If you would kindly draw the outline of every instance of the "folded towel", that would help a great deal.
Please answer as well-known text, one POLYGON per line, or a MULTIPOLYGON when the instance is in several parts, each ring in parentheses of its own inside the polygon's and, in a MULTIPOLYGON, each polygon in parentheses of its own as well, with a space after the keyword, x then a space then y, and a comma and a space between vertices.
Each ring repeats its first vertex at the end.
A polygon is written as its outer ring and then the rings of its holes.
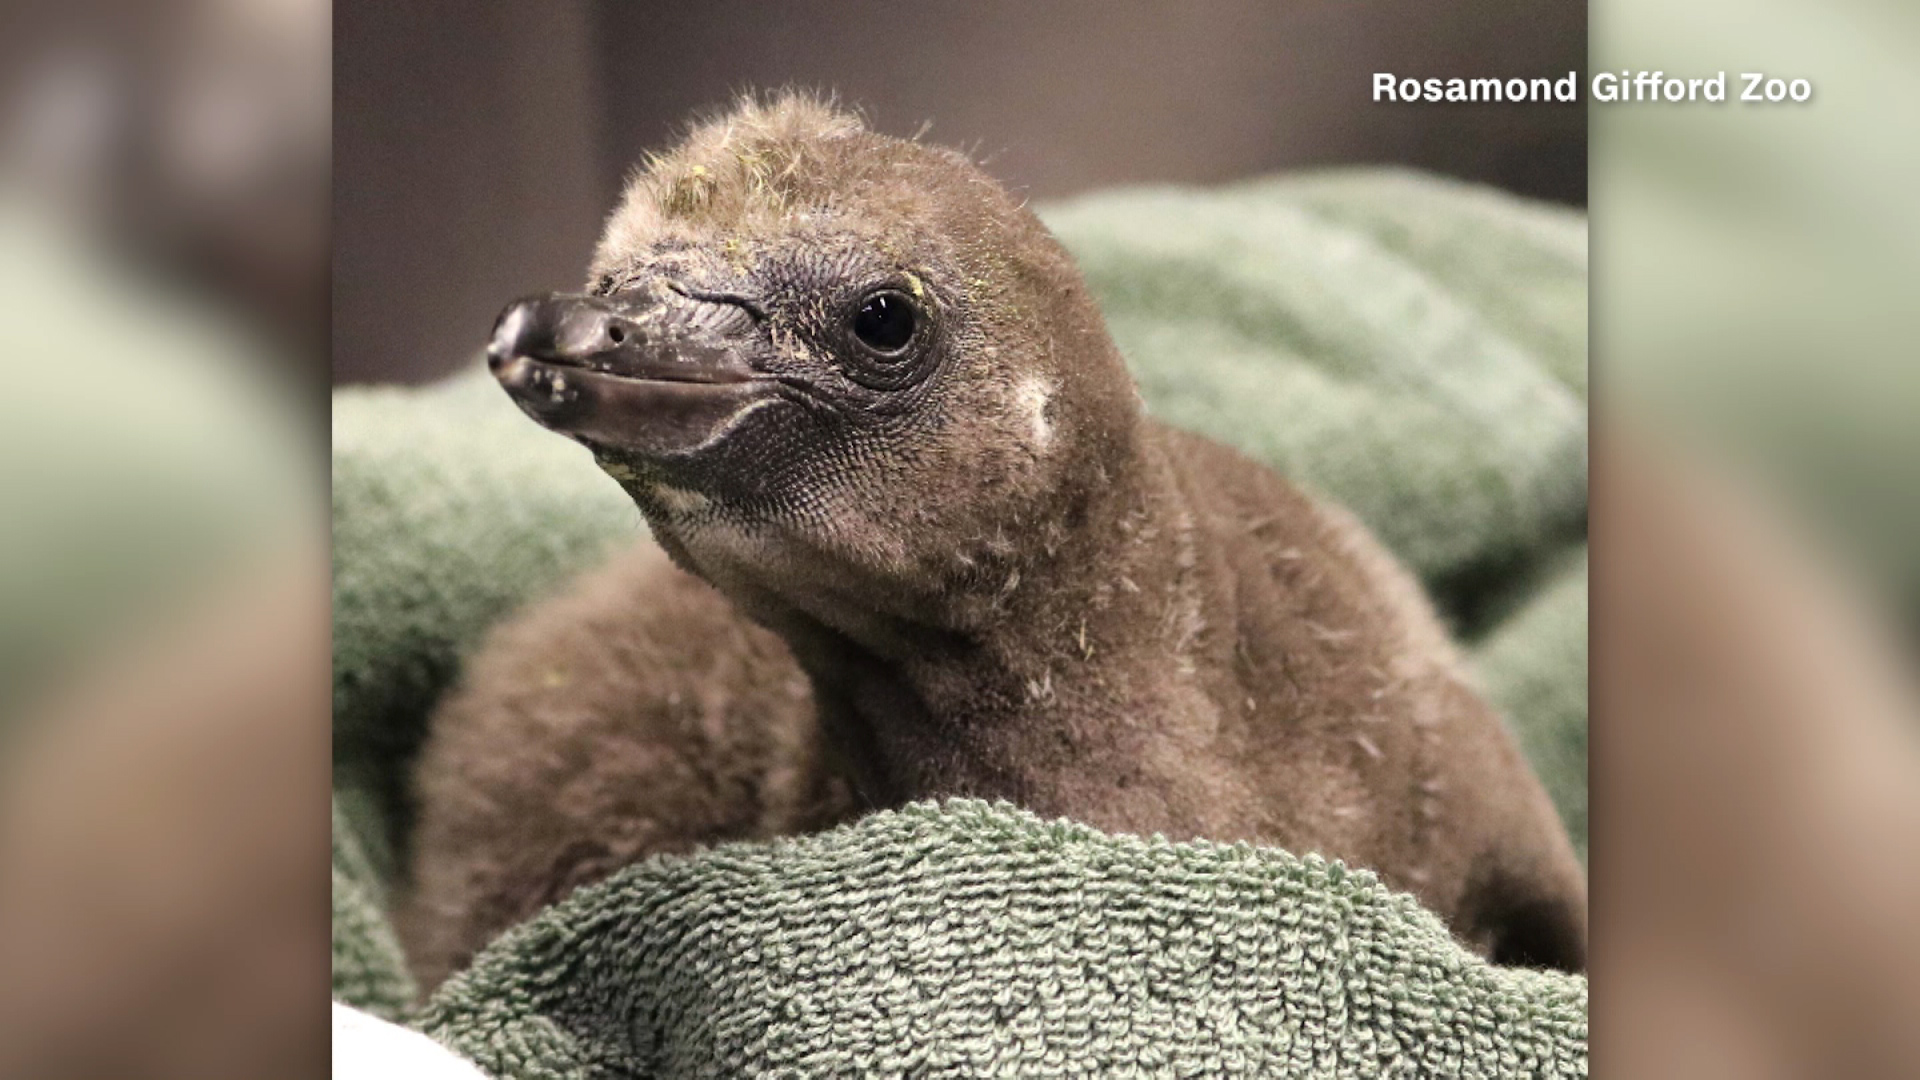
POLYGON ((1170 422, 1230 444, 1350 508, 1460 616, 1470 616, 1486 581, 1585 531, 1586 229, 1582 216, 1415 174, 1366 171, 1253 182, 1202 193, 1179 189, 1133 189, 1089 196, 1045 211, 1044 219, 1075 255, 1153 412, 1170 422))
POLYGON ((1585 546, 1564 556, 1566 564, 1535 589, 1522 607, 1504 620, 1475 651, 1471 661, 1491 702, 1506 716, 1525 754, 1548 790, 1581 858, 1586 858, 1588 836, 1587 793, 1588 731, 1588 564, 1585 546))
POLYGON ((594 1076, 1479 1076, 1573 1077, 1587 1074, 1587 985, 1582 977, 1491 967, 1456 945, 1437 918, 1369 873, 1273 850, 1119 837, 977 801, 914 805, 797 841, 724 846, 696 858, 658 858, 583 890, 509 933, 434 998, 421 1022, 427 1032, 496 1076, 545 1080, 594 1076))
POLYGON ((387 1020, 403 1019, 410 1011, 419 991, 410 975, 396 935, 385 917, 387 893, 383 880, 365 850, 358 830, 337 796, 334 801, 332 831, 332 997, 387 1020))

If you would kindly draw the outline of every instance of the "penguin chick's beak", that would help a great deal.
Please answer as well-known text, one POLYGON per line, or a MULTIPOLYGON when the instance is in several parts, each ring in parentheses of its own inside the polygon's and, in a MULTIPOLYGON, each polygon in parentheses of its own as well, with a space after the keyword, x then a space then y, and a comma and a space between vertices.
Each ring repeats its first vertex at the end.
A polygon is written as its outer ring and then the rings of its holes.
POLYGON ((488 367, 521 409, 543 426, 591 445, 660 458, 689 454, 717 440, 750 405, 768 398, 777 384, 758 375, 742 358, 755 317, 748 307, 693 298, 678 290, 659 290, 659 295, 636 303, 583 295, 553 294, 524 298, 508 305, 497 321, 487 351, 488 367))

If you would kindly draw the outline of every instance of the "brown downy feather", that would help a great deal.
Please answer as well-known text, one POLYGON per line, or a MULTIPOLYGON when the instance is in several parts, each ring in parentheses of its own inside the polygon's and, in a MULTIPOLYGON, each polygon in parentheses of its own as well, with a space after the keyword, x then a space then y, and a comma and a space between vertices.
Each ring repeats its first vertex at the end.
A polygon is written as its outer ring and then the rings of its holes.
POLYGON ((471 664, 463 683, 438 708, 416 774, 418 817, 412 836, 412 875, 397 923, 419 985, 428 990, 465 965, 479 945, 569 892, 649 854, 685 851, 718 841, 805 833, 848 818, 854 805, 845 784, 826 763, 806 681, 777 637, 737 616, 714 590, 671 566, 660 550, 649 543, 627 552, 494 630, 471 664))

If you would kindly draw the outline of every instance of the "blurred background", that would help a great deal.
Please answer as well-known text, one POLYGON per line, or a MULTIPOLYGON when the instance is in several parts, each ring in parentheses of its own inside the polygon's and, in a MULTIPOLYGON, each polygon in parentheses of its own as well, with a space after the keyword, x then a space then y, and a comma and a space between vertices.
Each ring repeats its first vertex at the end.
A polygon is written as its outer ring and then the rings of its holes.
POLYGON ((11 1078, 320 1076, 326 1074, 328 947, 327 313, 330 260, 330 12, 324 0, 29 0, 0 11, 0 416, 0 1034, 0 1076, 11 1078))
POLYGON ((1920 716, 1914 678, 1920 643, 1920 311, 1911 301, 1920 261, 1920 10, 1863 0, 1813 6, 1739 0, 1608 0, 1593 7, 1592 70, 1789 73, 1815 83, 1815 98, 1800 108, 1607 106, 1593 108, 1590 287, 1595 373, 1591 506, 1591 751, 1594 1059, 1608 1075, 1706 1077, 1920 1076, 1920 716))
POLYGON ((641 4, 602 0, 480 5, 451 20, 440 3, 336 0, 334 379, 339 382, 423 382, 471 359, 504 301, 527 292, 578 287, 601 222, 642 152, 667 146, 695 112, 727 103, 739 90, 792 84, 835 90, 886 134, 910 135, 929 123, 928 138, 975 151, 998 179, 1042 200, 1122 183, 1217 183, 1283 169, 1354 163, 1406 164, 1574 205, 1586 202, 1586 113, 1582 105, 1373 105, 1370 74, 1559 75, 1585 66, 1587 4, 1494 0, 1462 6, 1398 0, 1358 4, 1214 0, 1177 6, 1078 0, 905 5, 876 2, 641 4))

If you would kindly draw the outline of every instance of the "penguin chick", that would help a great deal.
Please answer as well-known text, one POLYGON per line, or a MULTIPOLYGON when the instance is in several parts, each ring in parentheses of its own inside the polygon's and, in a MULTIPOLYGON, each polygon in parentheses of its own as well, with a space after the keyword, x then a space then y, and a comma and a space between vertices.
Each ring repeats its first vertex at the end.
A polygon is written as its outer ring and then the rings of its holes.
POLYGON ((1356 521, 1231 450, 1149 418, 1075 266, 1035 216, 958 152, 871 133, 857 119, 800 96, 741 104, 632 180, 594 255, 589 293, 523 299, 502 313, 488 352, 493 373, 529 417, 585 445, 636 503, 670 556, 784 641, 808 678, 821 729, 865 806, 942 796, 999 798, 1113 831, 1271 844, 1371 868, 1439 913, 1462 939, 1499 961, 1580 969, 1585 962, 1585 877, 1548 799, 1496 715, 1474 691, 1419 587, 1356 521))

